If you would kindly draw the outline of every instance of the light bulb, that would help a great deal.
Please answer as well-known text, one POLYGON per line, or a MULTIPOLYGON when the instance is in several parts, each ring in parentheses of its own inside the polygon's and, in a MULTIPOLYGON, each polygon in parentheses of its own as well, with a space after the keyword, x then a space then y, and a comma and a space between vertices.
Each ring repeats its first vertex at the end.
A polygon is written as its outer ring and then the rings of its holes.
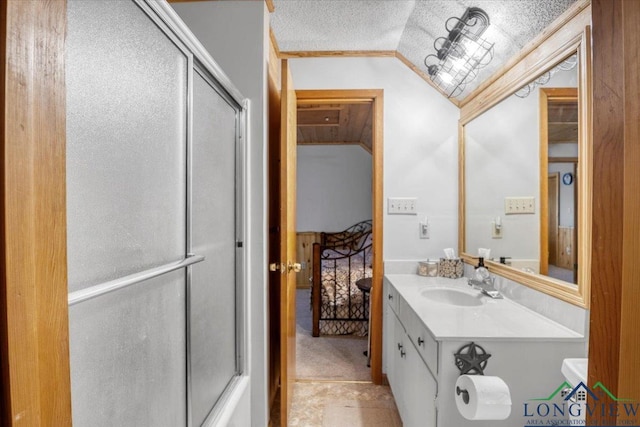
POLYGON ((441 72, 439 75, 440 79, 446 84, 451 84, 453 80, 453 76, 451 76, 451 74, 445 72, 441 72))

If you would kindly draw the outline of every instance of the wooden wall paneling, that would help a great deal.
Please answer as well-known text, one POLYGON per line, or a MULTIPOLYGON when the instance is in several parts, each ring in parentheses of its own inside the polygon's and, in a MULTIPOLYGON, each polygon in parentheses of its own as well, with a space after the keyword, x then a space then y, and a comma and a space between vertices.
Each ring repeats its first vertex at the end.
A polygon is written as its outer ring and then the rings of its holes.
MULTIPOLYGON (((638 80, 640 37, 640 2, 619 0, 593 0, 593 206, 592 229, 593 237, 591 277, 592 281, 588 381, 590 386, 600 381, 617 397, 640 401, 640 367, 637 356, 640 351, 640 312, 637 308, 640 303, 640 262, 640 232, 638 219, 640 214, 640 175, 636 172, 640 160, 639 139, 640 87, 638 80)), ((624 425, 624 414, 597 411, 587 414, 587 425, 624 425)), ((604 397, 596 402, 590 399, 589 404, 611 403, 604 397)), ((634 424, 638 423, 637 415, 634 424)))
MULTIPOLYGON (((620 396, 640 401, 640 364, 637 359, 640 352, 640 281, 640 220, 640 174, 637 169, 640 164, 640 45, 640 1, 627 1, 624 4, 623 16, 625 57, 624 68, 625 95, 624 134, 625 141, 624 164, 624 191, 623 256, 621 306, 621 314, 619 390, 620 396)), ((635 419, 636 424, 640 424, 640 413, 635 419)))
POLYGON ((2 56, 2 168, 1 195, 2 201, 1 288, 2 320, 0 328, 2 343, 2 366, 3 426, 70 426, 71 420, 66 254, 65 107, 65 57, 66 1, 33 2, 10 0, 0 4, 2 56))
POLYGON ((319 232, 310 232, 297 232, 297 261, 302 264, 301 271, 297 275, 297 288, 304 289, 309 288, 311 284, 310 280, 312 276, 313 268, 313 243, 319 242, 319 232))
MULTIPOLYGON (((600 1, 596 0, 593 4, 593 144, 594 164, 592 230, 593 245, 592 249, 591 296, 588 384, 592 385, 600 381, 616 395, 620 387, 618 374, 620 369, 619 351, 620 347, 623 221, 623 202, 624 180, 623 160, 624 154, 624 81, 620 76, 625 58, 621 51, 612 51, 610 46, 622 46, 622 1, 600 1)), ((615 417, 596 413, 587 415, 587 424, 616 425, 615 417)))
POLYGON ((575 242, 574 233, 575 227, 559 227, 558 230, 559 231, 558 238, 557 266, 566 269, 573 270, 575 262, 575 255, 574 240, 575 242))

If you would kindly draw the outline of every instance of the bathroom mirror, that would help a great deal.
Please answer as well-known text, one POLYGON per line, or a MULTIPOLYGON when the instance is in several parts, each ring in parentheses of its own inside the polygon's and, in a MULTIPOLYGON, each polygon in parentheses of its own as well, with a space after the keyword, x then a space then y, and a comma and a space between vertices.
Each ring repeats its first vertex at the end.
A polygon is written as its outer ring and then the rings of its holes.
POLYGON ((569 42, 558 37, 550 37, 462 107, 460 125, 460 250, 466 262, 475 264, 482 248, 491 250, 486 265, 495 273, 583 307, 588 307, 590 255, 590 158, 589 45, 589 27, 576 25, 575 34, 569 42), (533 67, 529 66, 532 54, 537 61, 533 67))

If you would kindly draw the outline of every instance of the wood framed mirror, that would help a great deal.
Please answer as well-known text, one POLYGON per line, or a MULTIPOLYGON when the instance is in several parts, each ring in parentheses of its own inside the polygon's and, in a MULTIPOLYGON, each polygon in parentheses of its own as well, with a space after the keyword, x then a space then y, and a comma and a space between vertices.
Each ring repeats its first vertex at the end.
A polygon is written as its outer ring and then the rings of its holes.
POLYGON ((581 307, 588 308, 591 246, 591 173, 590 6, 577 12, 510 63, 497 78, 482 87, 462 104, 459 128, 459 247, 462 258, 469 264, 477 265, 479 248, 491 249, 490 258, 484 263, 494 273, 581 307), (519 211, 526 204, 526 211, 519 211))

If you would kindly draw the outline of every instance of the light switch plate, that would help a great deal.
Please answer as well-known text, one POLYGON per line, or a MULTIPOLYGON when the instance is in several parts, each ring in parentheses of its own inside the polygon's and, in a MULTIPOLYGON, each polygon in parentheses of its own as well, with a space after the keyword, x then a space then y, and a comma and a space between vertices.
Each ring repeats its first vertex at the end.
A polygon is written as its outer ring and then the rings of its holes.
POLYGON ((505 214, 509 215, 514 214, 531 214, 535 213, 535 197, 505 197, 505 214))
POLYGON ((388 198, 388 214, 413 215, 417 215, 417 198, 388 198))

